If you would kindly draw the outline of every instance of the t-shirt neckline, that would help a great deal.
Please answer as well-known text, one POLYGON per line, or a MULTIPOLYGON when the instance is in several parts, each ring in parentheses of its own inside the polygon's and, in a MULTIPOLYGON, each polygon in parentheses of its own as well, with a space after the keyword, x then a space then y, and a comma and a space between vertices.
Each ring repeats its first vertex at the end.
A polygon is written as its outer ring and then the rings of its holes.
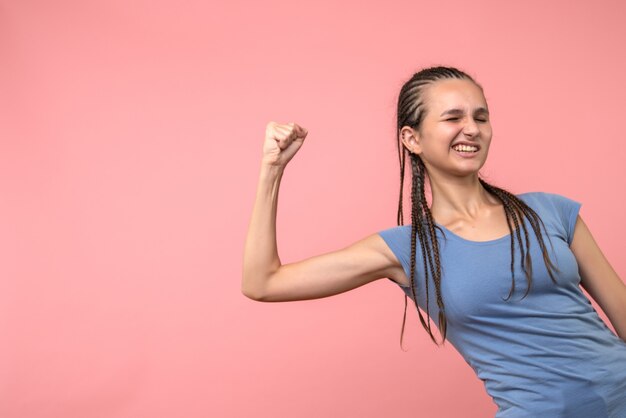
POLYGON ((484 241, 480 241, 470 240, 462 237, 453 232, 444 226, 440 224, 435 222, 435 225, 442 229, 444 232, 446 237, 450 236, 454 239, 461 242, 473 245, 490 245, 497 244, 506 240, 510 240, 511 232, 501 237, 489 240, 484 241))

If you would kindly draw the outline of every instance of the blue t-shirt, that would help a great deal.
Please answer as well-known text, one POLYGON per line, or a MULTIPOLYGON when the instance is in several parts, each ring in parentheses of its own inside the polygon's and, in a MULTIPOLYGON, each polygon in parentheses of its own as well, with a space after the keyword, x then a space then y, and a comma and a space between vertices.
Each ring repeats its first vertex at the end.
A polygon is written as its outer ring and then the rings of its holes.
MULTIPOLYGON (((515 290, 510 299, 504 301, 511 289, 511 250, 510 235, 484 242, 466 240, 443 227, 437 231, 442 271, 441 288, 447 319, 447 339, 455 347, 484 383, 487 391, 499 408, 496 417, 605 418, 626 417, 626 343, 614 334, 601 319, 579 286, 580 277, 576 260, 570 248, 580 203, 556 194, 537 192, 517 195, 540 216, 549 234, 542 231, 549 256, 560 272, 555 272, 556 285, 549 277, 537 239, 529 223, 525 220, 529 232, 532 262, 532 285, 529 294, 524 298, 527 282, 521 266, 518 245, 515 238, 515 290)), ((410 273, 410 224, 378 232, 402 265, 408 278, 410 273)), ((419 241, 416 247, 416 292, 420 308, 426 311, 423 263, 419 241)), ((438 314, 433 281, 429 285, 429 309, 435 325, 438 314)), ((401 286, 405 293, 412 298, 411 288, 401 286)))

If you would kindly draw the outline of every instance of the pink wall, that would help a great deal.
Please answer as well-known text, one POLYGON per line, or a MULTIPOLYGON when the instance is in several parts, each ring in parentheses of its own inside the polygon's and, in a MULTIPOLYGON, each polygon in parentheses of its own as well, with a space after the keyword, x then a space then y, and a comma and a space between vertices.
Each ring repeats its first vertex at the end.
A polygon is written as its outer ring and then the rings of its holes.
POLYGON ((66 1, 0 0, 0 416, 8 418, 177 417, 486 417, 496 410, 480 382, 453 348, 437 349, 422 330, 414 310, 410 310, 404 353, 398 344, 403 308, 402 291, 386 280, 331 298, 297 303, 263 304, 250 301, 240 293, 242 248, 255 190, 264 128, 268 120, 295 121, 310 130, 306 145, 287 170, 281 191, 278 226, 281 259, 288 262, 342 247, 370 233, 395 225, 398 176, 395 150, 394 107, 399 87, 417 68, 446 63, 464 68, 484 85, 495 129, 490 158, 484 172, 490 180, 517 192, 540 190, 560 193, 583 202, 583 216, 617 271, 626 279, 622 237, 626 231, 624 184, 626 154, 623 131, 626 63, 624 1, 439 2, 283 1, 264 2, 148 1, 66 1))

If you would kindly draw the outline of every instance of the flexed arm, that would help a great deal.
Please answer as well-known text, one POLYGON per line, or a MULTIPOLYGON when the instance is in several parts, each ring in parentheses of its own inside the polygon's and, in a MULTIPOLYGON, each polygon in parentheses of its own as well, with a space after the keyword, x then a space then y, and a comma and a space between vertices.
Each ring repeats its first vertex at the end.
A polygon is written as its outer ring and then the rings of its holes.
POLYGON ((279 258, 276 240, 276 219, 278 198, 280 183, 286 165, 300 148, 307 134, 305 129, 294 123, 283 125, 271 121, 267 126, 257 193, 244 250, 242 292, 249 298, 260 301, 286 301, 319 298, 338 294, 384 277, 394 278, 404 274, 401 265, 381 237, 377 234, 373 234, 343 249, 309 258, 300 262, 282 265, 279 258))

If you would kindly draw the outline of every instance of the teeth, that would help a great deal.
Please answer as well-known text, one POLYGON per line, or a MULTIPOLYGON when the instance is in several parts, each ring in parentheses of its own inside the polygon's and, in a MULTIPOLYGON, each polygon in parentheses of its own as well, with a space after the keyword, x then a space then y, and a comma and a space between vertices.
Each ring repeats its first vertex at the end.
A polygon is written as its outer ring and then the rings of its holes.
POLYGON ((454 150, 462 152, 475 152, 479 149, 478 148, 474 146, 464 145, 460 144, 462 145, 457 145, 453 147, 454 150))

